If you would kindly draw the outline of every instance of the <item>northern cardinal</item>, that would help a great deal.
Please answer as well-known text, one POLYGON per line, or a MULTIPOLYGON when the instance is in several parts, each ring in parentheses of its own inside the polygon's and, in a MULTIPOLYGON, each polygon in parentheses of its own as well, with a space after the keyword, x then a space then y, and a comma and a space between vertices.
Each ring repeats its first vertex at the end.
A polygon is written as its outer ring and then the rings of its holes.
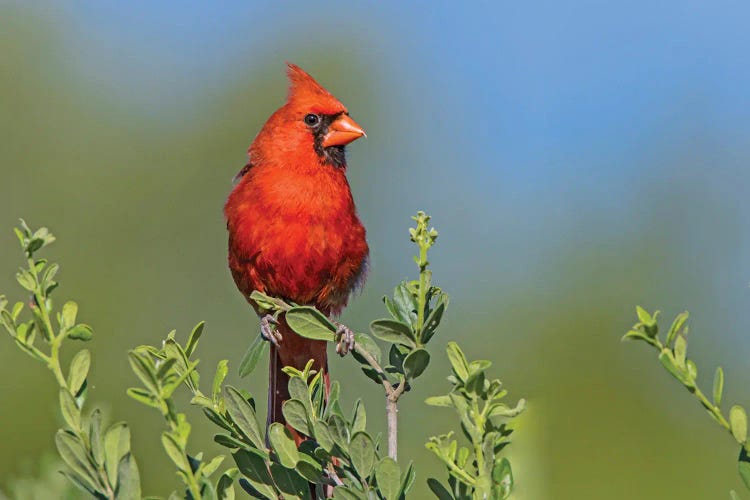
MULTIPOLYGON (((255 290, 303 305, 313 305, 327 315, 338 315, 346 305, 351 292, 362 285, 366 274, 368 254, 365 229, 358 218, 346 174, 345 145, 365 135, 364 130, 351 118, 345 106, 297 65, 288 64, 289 91, 286 103, 267 120, 248 150, 249 162, 236 176, 236 184, 228 198, 224 210, 229 234, 228 257, 229 267, 237 287, 246 298, 255 290)), ((259 314, 261 318, 261 334, 272 343, 269 376, 269 405, 268 422, 283 422, 282 403, 289 398, 287 387, 288 377, 281 370, 285 365, 302 369, 310 359, 314 359, 314 368, 323 372, 325 383, 328 388, 328 370, 326 342, 302 338, 292 331, 281 317, 276 325, 272 316, 259 314)), ((353 334, 342 326, 337 351, 344 355, 353 345, 353 334)))

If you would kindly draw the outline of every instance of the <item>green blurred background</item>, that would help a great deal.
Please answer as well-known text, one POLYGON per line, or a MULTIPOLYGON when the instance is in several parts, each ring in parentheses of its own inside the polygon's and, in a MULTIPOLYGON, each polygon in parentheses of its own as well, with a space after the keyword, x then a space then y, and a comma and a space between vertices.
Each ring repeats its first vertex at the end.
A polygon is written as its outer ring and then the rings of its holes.
MULTIPOLYGON (((446 322, 436 338, 434 365, 402 403, 401 457, 419 462, 415 498, 427 498, 426 477, 444 473, 422 445, 429 435, 444 432, 456 423, 451 412, 423 407, 423 398, 446 391, 444 344, 457 339, 471 358, 489 358, 514 399, 525 396, 530 402, 511 447, 519 499, 718 499, 741 487, 736 471, 736 446, 662 368, 647 346, 618 341, 635 319, 634 304, 663 309, 665 321, 685 307, 692 312, 690 350, 708 386, 716 363, 723 363, 727 376, 726 402, 750 403, 747 330, 750 271, 748 256, 750 127, 747 4, 738 2, 637 2, 614 6, 599 2, 455 5, 382 3, 377 10, 356 2, 300 5, 184 2, 5 2, 0 6, 0 290, 16 299, 23 298, 12 275, 22 259, 11 231, 18 218, 50 227, 59 240, 45 255, 62 263, 58 300, 77 299, 83 320, 95 327, 91 399, 115 419, 131 422, 146 494, 166 494, 178 485, 157 440, 163 426, 158 416, 125 397, 125 389, 134 384, 125 353, 136 344, 157 342, 173 327, 184 337, 199 319, 208 323, 199 351, 204 380, 222 357, 230 360, 231 381, 261 395, 265 390, 264 364, 249 381, 235 375, 242 352, 257 332, 257 320, 235 289, 225 265, 226 237, 221 208, 254 134, 285 97, 284 60, 300 64, 343 101, 369 134, 350 148, 350 180, 373 253, 367 289, 353 301, 342 319, 359 330, 383 314, 380 297, 414 271, 406 229, 415 210, 427 210, 441 234, 432 257, 436 282, 453 297, 446 322)), ((19 478, 40 473, 38 463, 53 450, 57 398, 53 377, 5 339, 0 358, 0 490, 19 478)), ((350 398, 365 396, 371 425, 381 430, 384 411, 377 387, 358 374, 350 360, 336 360, 331 368, 350 398)), ((191 409, 195 448, 213 449, 210 427, 191 409)))

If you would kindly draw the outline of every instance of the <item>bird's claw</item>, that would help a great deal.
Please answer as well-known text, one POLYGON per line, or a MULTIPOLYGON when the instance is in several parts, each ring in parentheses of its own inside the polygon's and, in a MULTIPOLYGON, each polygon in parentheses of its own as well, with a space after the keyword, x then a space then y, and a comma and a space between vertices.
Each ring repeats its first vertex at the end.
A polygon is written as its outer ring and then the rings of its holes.
POLYGON ((270 314, 264 314, 260 320, 260 328, 263 339, 269 342, 276 347, 278 347, 283 338, 279 331, 275 328, 278 322, 274 316, 270 314))
POLYGON ((333 322, 337 325, 337 330, 335 335, 338 342, 336 349, 337 354, 344 356, 350 351, 354 350, 355 344, 355 340, 353 331, 345 325, 337 322, 333 322))

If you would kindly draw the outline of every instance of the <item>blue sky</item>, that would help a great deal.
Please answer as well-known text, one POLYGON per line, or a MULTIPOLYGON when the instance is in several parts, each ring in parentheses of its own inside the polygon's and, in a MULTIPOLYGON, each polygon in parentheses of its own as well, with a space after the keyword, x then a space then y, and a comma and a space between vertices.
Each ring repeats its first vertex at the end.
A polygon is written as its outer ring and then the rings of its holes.
MULTIPOLYGON (((170 126, 189 126, 195 109, 236 82, 249 80, 256 68, 278 67, 278 99, 268 103, 269 113, 284 96, 283 60, 291 59, 302 66, 323 47, 335 58, 342 53, 362 63, 360 68, 342 68, 355 73, 365 67, 373 79, 357 89, 307 68, 346 102, 370 133, 370 139, 352 148, 353 165, 392 165, 398 181, 389 173, 353 185, 373 238, 387 238, 378 220, 398 220, 405 211, 427 206, 446 226, 446 253, 463 250, 469 263, 497 257, 497 276, 461 265, 447 271, 458 287, 471 287, 478 281, 529 282, 543 279, 545 266, 554 266, 561 249, 581 244, 579 252, 600 250, 613 254, 623 237, 653 227, 671 213, 686 232, 673 251, 688 264, 700 259, 711 283, 739 307, 750 275, 750 241, 740 234, 730 247, 713 244, 724 236, 726 213, 743 229, 750 220, 746 202, 750 137, 748 4, 738 2, 558 2, 518 3, 476 2, 470 6, 436 2, 380 3, 376 9, 364 3, 146 2, 87 1, 44 7, 46 17, 63 20, 66 61, 78 75, 96 83, 107 100, 119 95, 124 106, 159 120, 170 120, 170 126), (680 203, 706 204, 706 215, 680 221, 680 203), (374 99, 379 116, 357 116, 356 99, 374 99), (378 202, 381 196, 410 201, 390 204, 378 202), (416 193, 409 187, 426 179, 425 188, 416 193), (673 199, 649 203, 671 192, 673 199)), ((388 253, 380 265, 391 266, 388 253)), ((240 164, 245 145, 236 152, 240 164)), ((248 143, 256 130, 248 127, 248 143)))

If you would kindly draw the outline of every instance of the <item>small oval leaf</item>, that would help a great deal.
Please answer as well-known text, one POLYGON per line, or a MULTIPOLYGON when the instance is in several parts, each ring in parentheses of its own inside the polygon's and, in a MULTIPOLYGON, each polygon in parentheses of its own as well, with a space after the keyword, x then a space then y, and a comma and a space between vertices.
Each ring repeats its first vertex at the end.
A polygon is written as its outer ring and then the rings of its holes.
POLYGON ((296 399, 292 399, 283 403, 282 412, 285 419, 288 424, 301 433, 309 436, 311 433, 309 428, 307 411, 304 404, 300 401, 296 399))
POLYGON ((247 438, 256 446, 261 449, 265 447, 264 442, 261 436, 254 409, 250 404, 237 389, 231 386, 224 387, 224 398, 227 411, 232 420, 247 438))
POLYGON ((385 457, 378 465, 375 474, 378 488, 386 500, 397 500, 401 487, 401 473, 399 465, 390 457, 385 457))
POLYGON ((79 392, 87 378, 90 367, 91 357, 90 353, 87 349, 83 349, 76 354, 71 362, 68 375, 68 387, 72 395, 78 395, 79 392))
POLYGON ((281 464, 285 467, 290 469, 294 468, 300 459, 296 444, 289 430, 282 424, 275 422, 269 428, 268 433, 268 437, 273 449, 276 453, 281 464))
POLYGON ((743 407, 739 405, 735 405, 731 407, 729 414, 730 425, 732 434, 738 443, 743 444, 747 441, 747 418, 746 413, 743 407))
POLYGON ((260 334, 259 334, 244 355, 240 363, 239 372, 240 377, 244 377, 251 373, 255 368, 268 343, 263 338, 260 334))
POLYGON ((429 353, 424 349, 419 348, 413 351, 405 358, 403 363, 404 373, 408 379, 413 379, 420 376, 428 366, 430 359, 429 353))
POLYGON ((724 378, 723 368, 719 365, 716 369, 713 382, 713 401, 716 406, 720 406, 723 392, 724 378))
POLYGON ((352 436, 349 446, 349 453, 351 458, 352 464, 359 475, 363 479, 369 477, 373 469, 375 461, 375 450, 373 442, 370 436, 364 432, 358 432, 352 436))
POLYGON ((371 322, 370 327, 372 335, 379 339, 387 342, 394 343, 415 347, 416 345, 411 327, 399 321, 388 319, 379 319, 371 322))
POLYGON ((306 306, 294 307, 285 313, 285 319, 290 328, 302 337, 315 340, 334 341, 337 328, 328 318, 315 308, 306 306))

